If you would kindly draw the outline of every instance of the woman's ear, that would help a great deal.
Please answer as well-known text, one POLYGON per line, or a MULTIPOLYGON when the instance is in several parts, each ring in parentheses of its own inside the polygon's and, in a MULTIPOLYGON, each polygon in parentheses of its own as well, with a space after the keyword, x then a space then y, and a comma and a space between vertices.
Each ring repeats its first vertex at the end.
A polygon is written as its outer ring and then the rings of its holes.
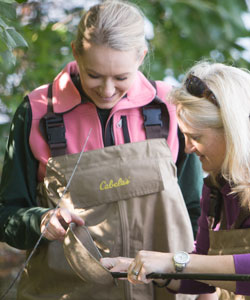
POLYGON ((148 51, 148 50, 146 47, 145 50, 143 52, 139 61, 139 65, 140 67, 143 63, 145 57, 148 51))

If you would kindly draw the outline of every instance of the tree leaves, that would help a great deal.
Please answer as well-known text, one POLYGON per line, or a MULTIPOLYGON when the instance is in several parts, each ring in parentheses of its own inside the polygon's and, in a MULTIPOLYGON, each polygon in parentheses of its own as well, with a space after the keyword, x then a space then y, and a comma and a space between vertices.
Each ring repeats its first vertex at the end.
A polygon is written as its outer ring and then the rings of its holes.
POLYGON ((1 16, 7 19, 14 20, 16 17, 16 12, 15 8, 12 3, 7 3, 3 1, 5 0, 1 0, 0 2, 1 8, 0 12, 1 16))
POLYGON ((249 31, 245 28, 242 17, 242 12, 248 12, 246 2, 244 1, 227 0, 223 1, 219 0, 150 0, 146 1, 140 0, 132 0, 143 10, 146 16, 154 26, 154 38, 149 42, 154 52, 154 60, 152 61, 151 76, 155 79, 162 79, 165 77, 166 69, 171 69, 175 77, 177 78, 196 61, 204 58, 211 59, 216 59, 221 62, 228 63, 233 62, 237 66, 249 68, 250 63, 243 58, 243 49, 238 49, 238 37, 249 37, 249 31), (240 55, 232 56, 236 51, 240 55))
POLYGON ((10 44, 12 45, 12 49, 11 50, 17 47, 28 47, 28 45, 27 43, 21 35, 13 28, 7 28, 6 31, 6 33, 8 44, 10 44))
POLYGON ((10 27, 7 23, 16 19, 16 7, 13 0, 0 0, 0 4, 1 8, 0 13, 0 63, 3 62, 5 63, 5 66, 15 65, 16 59, 13 53, 13 49, 20 47, 28 47, 28 45, 24 38, 18 33, 14 27, 10 27))

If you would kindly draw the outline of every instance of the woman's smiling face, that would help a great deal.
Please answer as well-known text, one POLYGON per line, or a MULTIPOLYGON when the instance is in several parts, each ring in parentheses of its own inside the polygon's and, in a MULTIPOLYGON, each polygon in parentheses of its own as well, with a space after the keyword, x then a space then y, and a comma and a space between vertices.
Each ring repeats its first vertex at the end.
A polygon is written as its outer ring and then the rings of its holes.
POLYGON ((220 171, 225 157, 226 149, 226 143, 224 134, 223 130, 209 128, 200 130, 192 128, 180 120, 178 120, 179 126, 184 135, 185 139, 185 153, 195 153, 199 158, 202 164, 202 167, 205 172, 218 174, 220 171))
MULTIPOLYGON (((135 50, 127 51, 118 51, 103 45, 99 45, 84 43, 84 50, 81 56, 75 56, 79 67, 79 69, 82 87, 84 91, 90 98, 94 102, 96 106, 102 109, 110 109, 115 106, 130 88, 134 81, 138 69, 143 60, 144 55, 139 61, 135 50)), ((74 52, 74 46, 73 48, 73 54, 74 52)))

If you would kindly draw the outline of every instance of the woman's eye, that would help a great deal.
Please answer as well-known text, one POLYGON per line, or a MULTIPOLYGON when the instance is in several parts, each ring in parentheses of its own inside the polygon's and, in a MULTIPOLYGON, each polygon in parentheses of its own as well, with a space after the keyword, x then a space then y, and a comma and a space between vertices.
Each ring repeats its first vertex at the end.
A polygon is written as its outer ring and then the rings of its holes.
POLYGON ((123 81, 127 79, 127 77, 117 77, 116 80, 121 81, 123 81))
POLYGON ((91 78, 96 79, 100 77, 97 75, 89 74, 88 72, 88 76, 91 78))
POLYGON ((191 139, 195 141, 198 141, 200 138, 200 136, 191 136, 191 139))

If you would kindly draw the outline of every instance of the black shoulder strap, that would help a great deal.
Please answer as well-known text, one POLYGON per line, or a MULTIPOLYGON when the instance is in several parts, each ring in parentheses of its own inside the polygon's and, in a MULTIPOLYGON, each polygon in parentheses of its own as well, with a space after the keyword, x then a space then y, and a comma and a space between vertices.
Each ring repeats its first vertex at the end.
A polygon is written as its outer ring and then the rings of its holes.
MULTIPOLYGON (((157 95, 157 86, 155 81, 149 80, 156 90, 156 96, 151 103, 150 103, 143 108, 144 120, 144 124, 146 132, 147 139, 152 138, 167 138, 169 133, 169 113, 166 105, 157 95)), ((187 155, 185 152, 185 141, 184 136, 178 126, 178 130, 179 150, 178 155, 176 163, 178 174, 180 173, 185 161, 186 161, 187 155)))
POLYGON ((233 229, 237 229, 242 228, 243 223, 247 220, 246 219, 250 217, 250 212, 248 208, 246 207, 242 207, 241 205, 239 215, 237 219, 234 224, 233 224, 231 228, 233 229))
POLYGON ((155 81, 150 80, 150 83, 155 87, 156 91, 156 95, 154 99, 148 104, 142 108, 142 112, 144 117, 144 125, 147 139, 161 138, 165 138, 167 139, 169 132, 169 115, 168 110, 166 105, 157 95, 157 87, 155 81))
POLYGON ((186 159, 190 154, 185 153, 185 138, 178 125, 178 132, 179 148, 178 156, 177 158, 176 165, 178 169, 178 173, 179 173, 186 160, 186 159))
MULTIPOLYGON (((221 177, 219 180, 219 186, 215 187, 214 183, 211 180, 211 176, 207 176, 204 180, 205 185, 210 188, 210 194, 209 213, 208 211, 209 217, 214 217, 212 229, 214 229, 218 223, 219 222, 221 222, 220 229, 227 229, 226 224, 227 224, 227 220, 225 210, 223 203, 223 197, 220 191, 220 190, 226 183, 225 179, 221 177)), ((246 219, 250 217, 250 212, 249 208, 240 206, 240 209, 239 214, 237 218, 233 224, 232 224, 230 229, 240 229, 246 220, 246 219)))
POLYGON ((57 156, 64 155, 66 154, 67 146, 67 142, 65 136, 65 127, 63 117, 63 115, 54 113, 52 99, 52 84, 50 84, 48 88, 48 92, 47 97, 48 99, 47 112, 40 121, 39 123, 39 127, 42 134, 49 146, 51 152, 51 156, 53 157, 57 156))
MULTIPOLYGON (((204 180, 205 185, 210 188, 209 201, 209 208, 208 212, 209 222, 209 229, 214 229, 221 220, 222 213, 223 209, 223 198, 219 188, 215 186, 214 185, 211 180, 211 176, 207 176, 204 180)), ((224 227, 226 224, 223 220, 223 229, 225 229, 224 227)))

